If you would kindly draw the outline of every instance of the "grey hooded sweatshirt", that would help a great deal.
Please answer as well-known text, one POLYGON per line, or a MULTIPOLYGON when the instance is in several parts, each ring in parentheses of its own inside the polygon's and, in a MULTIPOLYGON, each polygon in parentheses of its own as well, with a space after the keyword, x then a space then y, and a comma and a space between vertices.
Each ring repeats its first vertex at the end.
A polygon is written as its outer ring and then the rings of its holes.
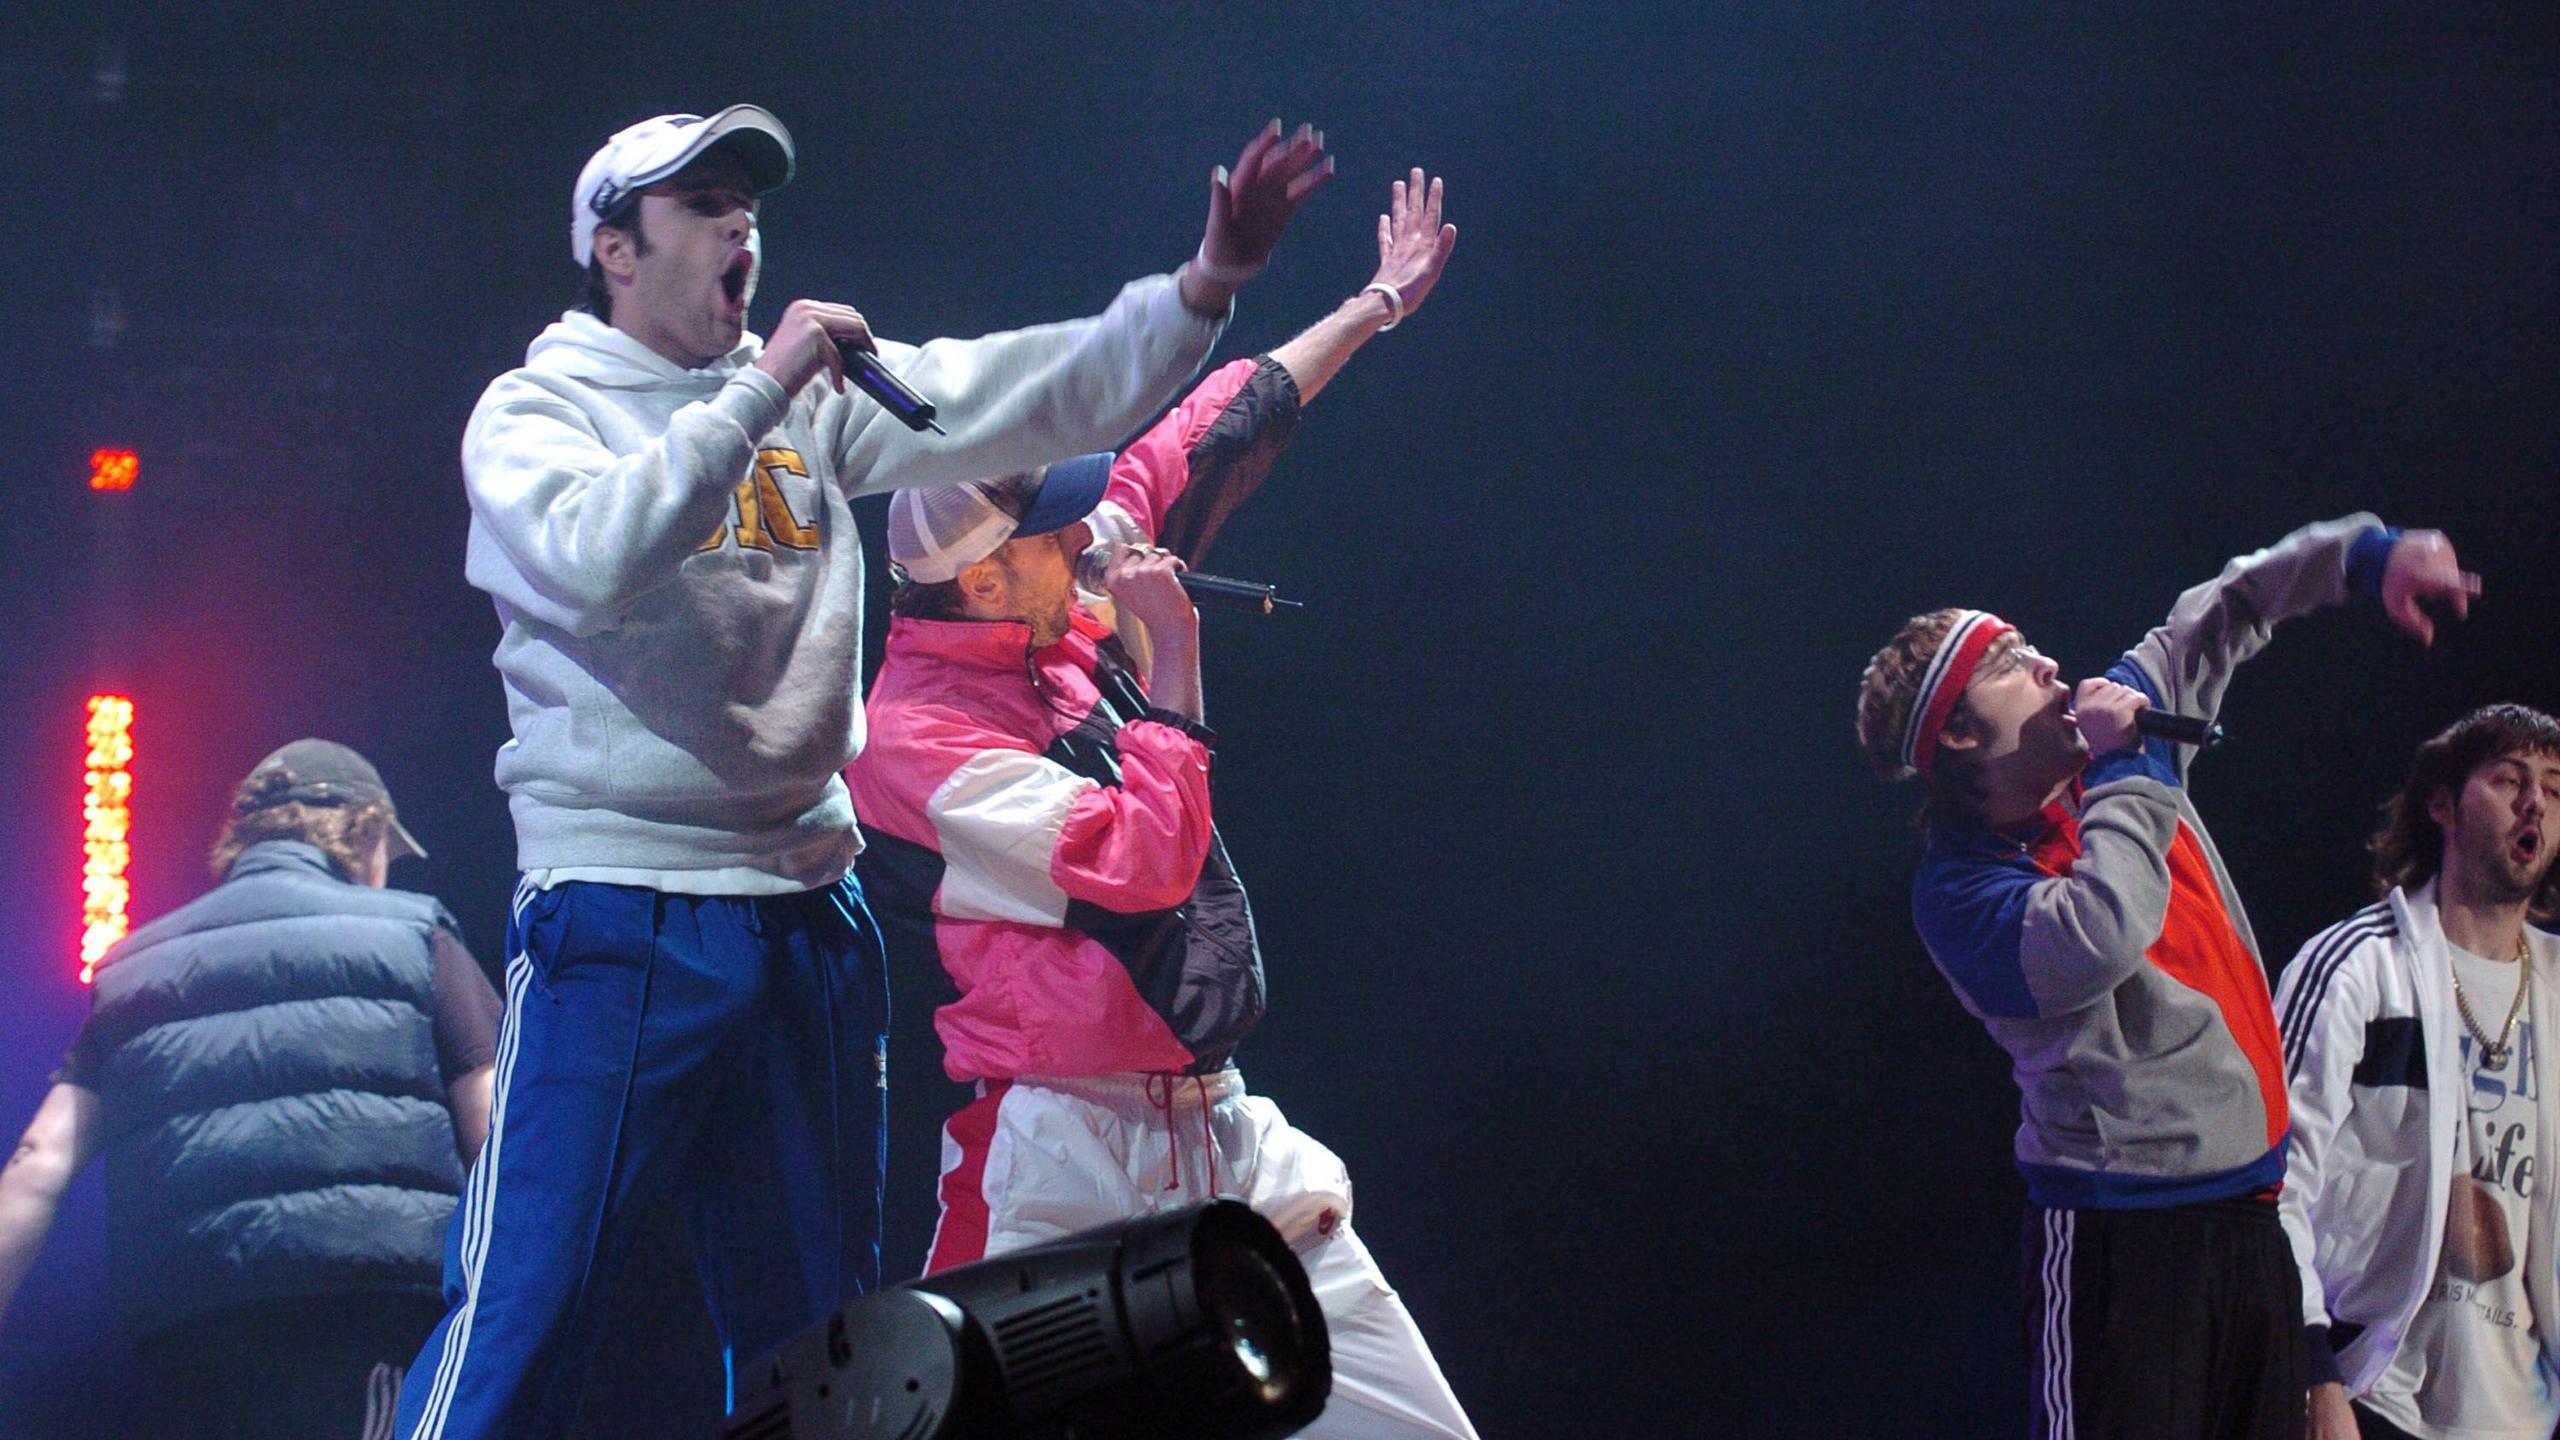
POLYGON ((534 340, 524 366, 494 380, 469 419, 462 454, 470 508, 466 577, 495 600, 503 631, 493 659, 503 678, 513 736, 498 752, 495 777, 511 799, 521 867, 539 885, 586 878, 696 894, 778 893, 830 884, 847 870, 860 845, 841 770, 860 749, 863 561, 848 502, 863 493, 1002 475, 1111 445, 1136 429, 1196 373, 1226 322, 1190 313, 1168 275, 1131 282, 1100 316, 965 340, 878 344, 886 364, 939 405, 948 438, 910 432, 857 391, 838 394, 821 378, 792 399, 754 365, 762 346, 754 333, 711 366, 687 371, 590 315, 572 311, 534 340))

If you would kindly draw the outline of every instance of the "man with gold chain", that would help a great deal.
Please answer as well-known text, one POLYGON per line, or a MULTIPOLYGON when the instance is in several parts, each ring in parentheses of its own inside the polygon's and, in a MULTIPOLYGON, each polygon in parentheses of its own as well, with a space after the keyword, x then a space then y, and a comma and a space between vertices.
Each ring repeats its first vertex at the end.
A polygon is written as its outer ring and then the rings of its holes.
POLYGON ((2560 720, 2519 705, 2491 705, 2467 715, 2423 746, 2371 846, 2383 899, 2312 938, 2287 972, 2277 994, 2294 1121, 2280 1211, 2296 1252, 2311 1343, 2310 1432, 2314 1440, 2415 1436, 2423 1440, 2544 1440, 2560 1422, 2560 1286, 2554 1276, 2555 1202, 2543 1180, 2554 1135, 2550 1038, 2560 1029, 2560 942, 2527 923, 2560 911, 2560 720))

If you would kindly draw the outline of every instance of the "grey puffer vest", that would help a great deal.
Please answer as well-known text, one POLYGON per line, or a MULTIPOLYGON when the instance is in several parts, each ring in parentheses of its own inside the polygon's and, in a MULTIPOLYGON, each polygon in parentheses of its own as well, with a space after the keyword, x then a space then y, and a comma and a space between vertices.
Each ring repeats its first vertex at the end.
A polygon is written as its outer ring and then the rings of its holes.
POLYGON ((433 1034, 431 932, 455 923, 435 899, 340 880, 316 847, 282 840, 249 847, 217 888, 128 936, 99 967, 86 1047, 96 1059, 86 1079, 104 1100, 110 1299, 135 1334, 244 1301, 312 1293, 439 1293, 443 1234, 463 1182, 433 1034))

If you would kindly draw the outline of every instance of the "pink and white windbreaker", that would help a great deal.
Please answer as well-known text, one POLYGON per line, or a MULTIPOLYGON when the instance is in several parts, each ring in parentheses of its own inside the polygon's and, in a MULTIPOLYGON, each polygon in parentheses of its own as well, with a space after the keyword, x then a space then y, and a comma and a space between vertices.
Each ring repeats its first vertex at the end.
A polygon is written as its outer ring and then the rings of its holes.
MULTIPOLYGON (((1145 1072, 1206 1073, 1222 1068, 1264 1009, 1263 979, 1250 907, 1212 824, 1208 748, 1178 726, 1148 719, 1143 681, 1104 616, 1079 605, 1065 639, 1033 651, 1027 625, 896 618, 867 704, 870 742, 845 775, 867 840, 858 874, 896 955, 937 960, 958 994, 935 1013, 949 1075, 958 1080, 1145 1072)), ((1223 520, 1261 480, 1295 428, 1300 404, 1288 371, 1267 359, 1236 361, 1214 372, 1115 460, 1105 500, 1090 521, 1100 538, 1157 539, 1196 563, 1223 520)))

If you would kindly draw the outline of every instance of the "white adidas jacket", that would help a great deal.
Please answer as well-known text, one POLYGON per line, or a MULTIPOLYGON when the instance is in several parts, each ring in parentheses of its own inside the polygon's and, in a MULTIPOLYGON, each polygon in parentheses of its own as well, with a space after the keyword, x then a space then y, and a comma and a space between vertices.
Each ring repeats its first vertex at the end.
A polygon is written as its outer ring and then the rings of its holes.
POLYGON ((573 312, 541 333, 522 366, 490 384, 467 426, 462 457, 471 512, 466 575, 495 599, 504 630, 496 651, 513 731, 495 766, 516 822, 520 869, 697 893, 773 893, 825 885, 845 873, 860 845, 841 771, 861 747, 862 554, 847 502, 889 488, 994 477, 1110 446, 1136 430, 1196 372, 1225 324, 1187 311, 1170 275, 1133 281, 1100 316, 966 340, 878 344, 887 365, 938 404, 949 438, 910 433, 866 397, 813 382, 792 399, 753 365, 762 347, 753 333, 714 364, 688 371, 590 315, 573 312))
MULTIPOLYGON (((2447 944, 2439 927, 2433 881, 2413 893, 2399 890, 2309 940, 2289 966, 2275 995, 2289 1077, 2292 1124, 2280 1212, 2299 1267, 2314 1379, 2340 1379, 2352 1395, 2366 1393, 2386 1372, 2437 1271, 2445 1230, 2453 1160, 2467 1105, 2447 944)), ((2537 979, 2530 1003, 2538 1044, 2532 1062, 2545 1095, 2560 1076, 2560 941, 2527 927, 2537 979)), ((2523 1258, 2532 1304, 2546 1322, 2560 1315, 2560 1288, 2549 1243, 2560 1215, 2560 1186, 2544 1184, 2535 1193, 2536 1218, 2523 1258)), ((2556 1138, 2548 1124, 2537 1133, 2536 1173, 2550 1177, 2556 1138)), ((2546 1357, 2560 1366, 2560 1325, 2546 1323, 2546 1357)))

